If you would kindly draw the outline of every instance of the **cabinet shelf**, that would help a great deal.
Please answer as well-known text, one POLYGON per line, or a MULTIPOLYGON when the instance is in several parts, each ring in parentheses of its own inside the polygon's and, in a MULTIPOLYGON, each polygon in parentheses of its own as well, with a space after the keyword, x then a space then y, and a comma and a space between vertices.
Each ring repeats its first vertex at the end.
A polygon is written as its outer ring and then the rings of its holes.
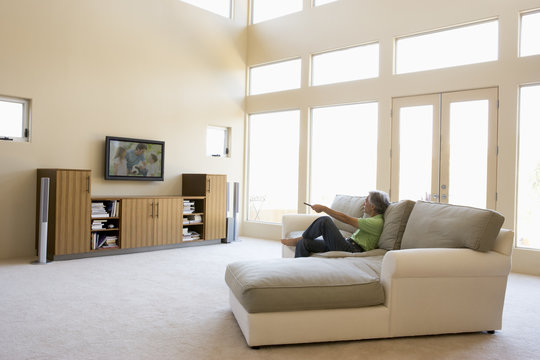
POLYGON ((121 200, 118 198, 92 198, 92 213, 90 225, 91 229, 90 247, 91 251, 117 249, 121 247, 120 238, 120 212, 121 200))

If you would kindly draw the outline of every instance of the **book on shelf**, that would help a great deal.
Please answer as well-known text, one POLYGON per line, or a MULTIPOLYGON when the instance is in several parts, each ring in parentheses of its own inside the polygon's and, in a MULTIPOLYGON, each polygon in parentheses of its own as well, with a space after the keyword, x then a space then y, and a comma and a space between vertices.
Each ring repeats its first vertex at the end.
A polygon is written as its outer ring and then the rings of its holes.
POLYGON ((105 225, 107 221, 108 220, 95 220, 95 218, 92 222, 92 230, 96 230, 105 229, 105 225))
POLYGON ((199 240, 200 238, 200 234, 194 231, 188 231, 183 233, 183 241, 188 241, 199 240))
POLYGON ((118 246, 117 242, 118 238, 116 235, 109 235, 102 233, 96 233, 92 234, 92 250, 94 250, 102 248, 117 248, 118 246))
POLYGON ((92 206, 91 215, 92 218, 111 217, 118 217, 119 211, 119 200, 111 200, 113 201, 101 202, 92 202, 92 206))
POLYGON ((183 203, 183 213, 185 214, 189 214, 195 212, 195 202, 187 200, 184 200, 183 203))
POLYGON ((194 215, 184 214, 189 216, 185 217, 183 217, 183 223, 184 225, 198 223, 202 223, 202 216, 200 215, 194 215))
POLYGON ((112 217, 118 217, 119 211, 119 201, 117 200, 112 200, 114 201, 110 201, 106 206, 106 210, 110 215, 112 217))

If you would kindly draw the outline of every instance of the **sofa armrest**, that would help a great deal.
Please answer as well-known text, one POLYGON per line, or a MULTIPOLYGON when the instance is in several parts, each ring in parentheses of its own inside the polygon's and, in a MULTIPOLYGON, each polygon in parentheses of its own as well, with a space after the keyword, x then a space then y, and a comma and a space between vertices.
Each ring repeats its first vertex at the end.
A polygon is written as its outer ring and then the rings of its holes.
POLYGON ((494 251, 488 252, 481 252, 469 249, 450 249, 432 248, 430 249, 414 249, 391 251, 387 252, 383 260, 381 272, 381 280, 384 282, 397 278, 430 278, 461 277, 506 276, 510 273, 511 263, 510 256, 504 255, 494 251))
POLYGON ((288 214, 282 216, 282 238, 284 238, 290 233, 294 231, 304 231, 316 218, 321 215, 315 214, 288 214))
POLYGON ((499 233, 494 245, 493 250, 502 254, 510 256, 512 253, 513 248, 514 232, 508 229, 502 228, 499 233))

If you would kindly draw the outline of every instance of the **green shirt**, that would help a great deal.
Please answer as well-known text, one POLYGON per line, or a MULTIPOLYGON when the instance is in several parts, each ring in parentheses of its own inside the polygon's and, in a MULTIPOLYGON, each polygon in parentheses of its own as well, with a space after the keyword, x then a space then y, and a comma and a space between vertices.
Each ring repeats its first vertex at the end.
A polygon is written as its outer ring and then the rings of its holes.
POLYGON ((383 229, 384 220, 382 214, 377 215, 369 218, 358 218, 358 228, 351 237, 352 239, 366 251, 372 250, 376 248, 378 244, 379 238, 381 234, 383 229))

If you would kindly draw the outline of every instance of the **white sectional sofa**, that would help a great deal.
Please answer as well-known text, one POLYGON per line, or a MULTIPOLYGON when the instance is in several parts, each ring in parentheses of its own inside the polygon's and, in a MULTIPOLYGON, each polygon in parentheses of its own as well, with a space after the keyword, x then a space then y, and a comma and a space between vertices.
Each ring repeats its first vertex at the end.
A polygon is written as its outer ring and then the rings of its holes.
MULTIPOLYGON (((249 346, 365 339, 484 331, 493 332, 502 328, 502 314, 513 245, 513 232, 501 228, 504 218, 495 211, 423 202, 404 201, 391 204, 385 214, 385 223, 378 249, 363 253, 330 252, 307 258, 292 259, 293 249, 284 246, 284 257, 265 261, 246 261, 229 264, 224 277, 230 289, 230 306, 249 346)), ((317 215, 288 215, 283 217, 283 236, 289 236, 306 228, 317 215)), ((346 197, 336 198, 332 207, 357 217, 362 215, 363 197, 346 197)), ((351 231, 338 223, 344 233, 351 231)))

